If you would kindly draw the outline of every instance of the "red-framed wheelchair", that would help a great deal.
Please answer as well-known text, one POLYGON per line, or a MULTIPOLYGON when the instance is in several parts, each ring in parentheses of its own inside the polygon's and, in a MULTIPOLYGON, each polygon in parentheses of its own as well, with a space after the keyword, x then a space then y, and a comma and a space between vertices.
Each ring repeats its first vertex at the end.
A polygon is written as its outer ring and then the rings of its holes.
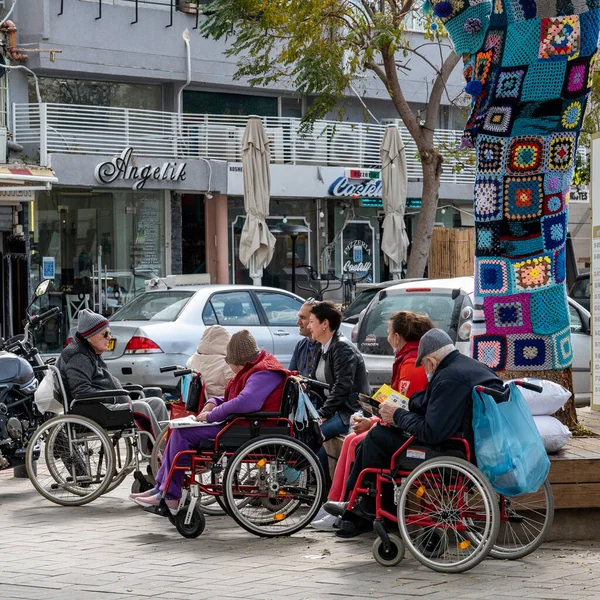
MULTIPOLYGON (((427 446, 410 437, 393 455, 388 469, 369 468, 361 472, 349 499, 348 510, 355 508, 361 495, 375 500, 375 509, 373 527, 378 536, 373 545, 373 557, 384 566, 395 566, 403 560, 406 546, 418 561, 435 571, 451 573, 463 572, 479 564, 488 554, 495 558, 516 559, 531 553, 541 544, 552 525, 554 510, 552 492, 547 479, 537 493, 509 498, 496 494, 484 474, 471 462, 472 454, 468 441, 462 437, 454 437, 438 447, 427 446), (397 524, 401 537, 388 532, 389 524, 397 524), (394 508, 383 504, 386 497, 394 500, 394 508)), ((501 393, 480 386, 477 390, 494 395, 499 401, 508 394, 508 389, 501 393)))
MULTIPOLYGON (((165 483, 168 488, 175 471, 181 471, 185 473, 180 503, 176 515, 172 515, 164 503, 155 511, 169 518, 182 536, 191 538, 199 536, 205 528, 205 514, 211 514, 210 503, 206 499, 212 499, 242 527, 254 535, 265 537, 288 536, 302 529, 312 521, 322 503, 325 491, 324 476, 318 458, 310 448, 296 437, 297 432, 289 415, 293 412, 302 383, 291 376, 285 384, 280 412, 231 415, 215 439, 196 449, 181 451, 175 456, 165 483)), ((159 466, 161 446, 157 444, 154 465, 159 466)))

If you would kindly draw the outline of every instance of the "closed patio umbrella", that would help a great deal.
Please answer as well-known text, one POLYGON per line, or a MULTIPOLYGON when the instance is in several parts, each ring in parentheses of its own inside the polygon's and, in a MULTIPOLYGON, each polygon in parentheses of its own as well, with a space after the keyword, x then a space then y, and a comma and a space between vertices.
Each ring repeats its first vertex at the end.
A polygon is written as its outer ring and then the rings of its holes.
POLYGON ((392 124, 386 128, 381 148, 381 157, 382 169, 381 173, 382 183, 383 205, 385 213, 381 246, 386 264, 389 264, 393 279, 401 279, 401 273, 402 263, 407 260, 407 250, 409 243, 404 220, 404 213, 408 186, 404 146, 401 140, 397 127, 392 124))
POLYGON ((249 267, 250 275, 254 285, 261 285, 263 267, 267 266, 272 259, 276 240, 269 230, 266 219, 269 214, 270 192, 270 159, 269 140, 264 130, 261 119, 256 116, 250 116, 245 129, 242 145, 242 157, 244 192, 244 205, 246 213, 246 220, 241 234, 239 250, 239 258, 244 265, 249 267))

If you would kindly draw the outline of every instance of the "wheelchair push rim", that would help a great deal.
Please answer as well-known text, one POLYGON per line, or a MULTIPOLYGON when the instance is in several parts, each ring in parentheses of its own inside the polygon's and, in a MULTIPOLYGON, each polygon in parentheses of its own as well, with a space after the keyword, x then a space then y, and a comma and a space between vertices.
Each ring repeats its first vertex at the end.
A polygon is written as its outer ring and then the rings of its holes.
POLYGON ((28 446, 26 458, 26 466, 29 478, 37 491, 49 501, 65 506, 85 504, 94 500, 107 490, 113 480, 115 459, 113 446, 105 431, 94 422, 84 417, 65 415, 51 419, 38 428, 28 446))
POLYGON ((450 573, 464 572, 480 563, 490 552, 497 536, 500 518, 496 495, 484 475, 472 464, 457 458, 435 458, 425 462, 409 474, 402 484, 398 506, 398 523, 402 537, 411 554, 420 562, 434 571, 450 573))
POLYGON ((285 436, 261 436, 242 445, 229 461, 223 479, 223 494, 230 514, 239 525, 254 535, 269 537, 290 535, 302 529, 311 522, 319 509, 324 493, 324 477, 319 461, 313 452, 302 442, 285 436), (240 502, 240 498, 251 502, 240 502))

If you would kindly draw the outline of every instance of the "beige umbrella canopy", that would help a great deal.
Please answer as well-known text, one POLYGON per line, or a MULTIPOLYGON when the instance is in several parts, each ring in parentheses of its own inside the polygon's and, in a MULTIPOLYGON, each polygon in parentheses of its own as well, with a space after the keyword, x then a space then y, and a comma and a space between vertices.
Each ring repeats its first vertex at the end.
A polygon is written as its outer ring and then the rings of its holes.
POLYGON ((264 130, 261 119, 256 116, 250 116, 245 129, 242 145, 242 156, 244 191, 244 205, 246 213, 246 219, 241 235, 239 250, 239 259, 245 266, 249 266, 250 275, 255 285, 261 285, 262 271, 272 260, 276 240, 269 230, 265 219, 269 215, 270 193, 270 159, 269 140, 264 130))
POLYGON ((400 279, 402 265, 407 259, 407 250, 409 243, 404 220, 404 213, 408 188, 405 153, 403 144, 396 126, 390 125, 386 128, 381 148, 383 206, 385 213, 381 246, 386 264, 390 264, 390 270, 393 279, 400 279))

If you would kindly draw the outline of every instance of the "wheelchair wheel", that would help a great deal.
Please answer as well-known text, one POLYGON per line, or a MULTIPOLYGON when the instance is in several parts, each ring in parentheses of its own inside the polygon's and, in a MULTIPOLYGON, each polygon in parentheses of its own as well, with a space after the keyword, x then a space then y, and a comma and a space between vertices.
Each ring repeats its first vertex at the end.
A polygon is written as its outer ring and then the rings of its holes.
POLYGON ((229 461, 223 477, 223 495, 230 514, 239 525, 255 535, 266 537, 290 535, 302 529, 312 521, 320 506, 324 492, 324 476, 318 460, 314 454, 305 444, 287 436, 265 435, 252 440, 241 446, 229 461))
POLYGON ((196 504, 187 524, 186 523, 188 516, 189 503, 180 509, 174 517, 174 523, 177 530, 183 537, 190 538, 196 538, 201 535, 204 530, 206 522, 205 516, 199 506, 196 504))
POLYGON ((462 572, 472 568, 481 562, 491 550, 498 532, 500 517, 495 494, 488 481, 478 468, 464 460, 456 458, 435 458, 425 462, 408 475, 402 484, 398 506, 398 525, 405 544, 417 560, 434 571, 450 573, 462 572))
POLYGON ((490 554, 493 558, 513 560, 521 558, 535 551, 545 539, 552 526, 554 514, 554 502, 550 484, 547 479, 538 492, 515 497, 500 497, 500 512, 501 520, 498 535, 490 554))
POLYGON ((92 421, 84 417, 66 415, 56 417, 46 422, 36 431, 27 448, 26 465, 28 475, 34 487, 44 497, 52 502, 65 506, 82 505, 90 502, 106 492, 113 479, 114 473, 114 456, 112 443, 103 429, 92 421), (34 464, 37 458, 44 457, 44 465, 41 460, 37 460, 37 470, 34 464))
POLYGON ((388 534, 390 545, 389 549, 386 552, 383 541, 379 536, 374 542, 372 548, 372 552, 375 559, 378 563, 385 567, 392 567, 398 565, 403 560, 405 552, 405 548, 404 544, 400 538, 393 534, 388 534))
POLYGON ((150 465, 152 474, 155 478, 162 463, 162 458, 167 442, 170 429, 167 426, 161 433, 155 441, 152 452, 150 460, 150 465))

